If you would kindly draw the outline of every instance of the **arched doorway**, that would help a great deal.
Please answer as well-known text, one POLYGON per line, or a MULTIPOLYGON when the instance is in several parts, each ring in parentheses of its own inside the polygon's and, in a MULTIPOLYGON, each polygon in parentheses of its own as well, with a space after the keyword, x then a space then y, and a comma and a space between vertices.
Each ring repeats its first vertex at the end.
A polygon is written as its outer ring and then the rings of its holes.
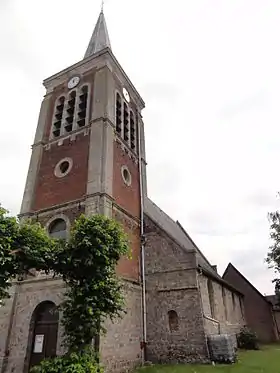
POLYGON ((31 321, 30 330, 32 337, 30 346, 31 346, 29 365, 29 369, 30 368, 38 364, 45 358, 52 357, 56 357, 56 351, 58 328, 59 313, 56 306, 53 302, 47 301, 39 304, 35 309, 33 313, 31 321))

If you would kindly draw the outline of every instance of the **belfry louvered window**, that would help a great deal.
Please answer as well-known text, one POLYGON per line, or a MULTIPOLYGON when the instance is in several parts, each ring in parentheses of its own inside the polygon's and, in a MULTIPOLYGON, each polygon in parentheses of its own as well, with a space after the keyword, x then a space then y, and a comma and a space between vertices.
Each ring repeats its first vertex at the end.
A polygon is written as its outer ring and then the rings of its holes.
POLYGON ((52 133, 53 137, 59 137, 61 134, 61 130, 63 114, 64 109, 65 97, 63 96, 61 96, 58 100, 56 104, 54 117, 53 122, 53 126, 52 133))
POLYGON ((77 121, 78 127, 82 127, 85 126, 86 122, 87 111, 88 95, 88 86, 84 86, 81 90, 79 96, 78 116, 77 121))
POLYGON ((124 139, 127 143, 129 140, 129 114, 128 107, 126 103, 124 103, 123 117, 124 127, 124 139))
POLYGON ((131 149, 136 152, 137 152, 137 132, 135 119, 134 115, 132 111, 130 111, 130 141, 131 149))
POLYGON ((69 96, 68 98, 66 111, 65 124, 65 132, 70 133, 73 129, 74 115, 75 111, 76 97, 76 91, 72 91, 69 96))
POLYGON ((138 131, 136 119, 135 115, 130 105, 127 101, 123 99, 119 93, 116 93, 115 109, 116 131, 118 135, 122 138, 127 145, 132 151, 137 152, 138 131))
POLYGON ((120 96, 117 92, 116 97, 116 130, 118 134, 121 134, 122 130, 122 101, 120 96))
POLYGON ((79 90, 75 89, 70 92, 67 97, 63 96, 59 97, 57 101, 55 106, 52 127, 51 134, 51 138, 56 138, 60 136, 69 134, 73 131, 76 131, 82 128, 88 124, 89 108, 89 102, 90 90, 89 85, 83 85, 79 90))

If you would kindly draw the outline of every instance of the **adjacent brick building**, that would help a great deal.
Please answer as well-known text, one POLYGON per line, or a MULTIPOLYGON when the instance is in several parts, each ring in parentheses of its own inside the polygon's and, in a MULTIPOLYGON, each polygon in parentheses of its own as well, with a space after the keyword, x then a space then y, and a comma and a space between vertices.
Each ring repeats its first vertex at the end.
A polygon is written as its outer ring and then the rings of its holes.
POLYGON ((275 317, 273 311, 273 307, 270 299, 261 294, 234 266, 230 263, 226 269, 223 278, 225 280, 237 289, 244 294, 244 309, 247 326, 257 334, 259 340, 266 343, 271 342, 275 342, 278 338, 277 326, 275 322, 275 317))
POLYGON ((271 295, 269 296, 265 296, 265 297, 269 303, 270 302, 272 306, 272 308, 274 319, 276 325, 277 337, 278 341, 280 338, 280 307, 279 296, 277 295, 271 295))
MULTIPOLYGON (((242 293, 219 276, 215 267, 210 264, 180 224, 174 221, 147 197, 144 125, 141 114, 144 102, 113 54, 103 12, 101 12, 84 58, 79 62, 43 81, 46 91, 39 117, 21 209, 21 219, 30 218, 35 219, 43 225, 51 236, 67 238, 71 225, 80 214, 103 214, 121 222, 130 240, 132 259, 121 259, 116 271, 123 280, 126 302, 126 314, 114 324, 107 322, 107 336, 101 336, 99 346, 102 359, 107 369, 114 372, 134 367, 146 359, 156 362, 209 361, 207 334, 236 333, 244 323, 242 293)), ((1 373, 22 373, 45 357, 62 353, 62 330, 56 308, 63 298, 64 284, 60 279, 49 277, 39 272, 14 283, 11 292, 11 297, 0 310, 0 355, 1 373)))

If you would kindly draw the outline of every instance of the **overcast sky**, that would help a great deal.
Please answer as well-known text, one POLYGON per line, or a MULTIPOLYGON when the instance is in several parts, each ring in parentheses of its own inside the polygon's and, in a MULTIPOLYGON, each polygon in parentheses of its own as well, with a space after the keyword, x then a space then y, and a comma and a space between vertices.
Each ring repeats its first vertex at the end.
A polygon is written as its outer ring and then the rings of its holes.
MULTIPOLYGON (((267 213, 279 207, 276 194, 280 189, 280 175, 278 169, 280 154, 280 21, 280 0, 106 0, 105 11, 113 52, 146 102, 146 108, 143 113, 145 122, 147 151, 149 196, 174 219, 178 219, 211 262, 217 265, 221 274, 230 260, 261 292, 272 293, 273 272, 269 271, 264 261, 269 245, 269 229, 267 213)), ((0 76, 2 87, 0 92, 1 112, 0 141, 0 202, 14 214, 19 211, 40 104, 44 94, 43 79, 80 60, 85 51, 100 10, 100 1, 94 0, 0 0, 0 76)))

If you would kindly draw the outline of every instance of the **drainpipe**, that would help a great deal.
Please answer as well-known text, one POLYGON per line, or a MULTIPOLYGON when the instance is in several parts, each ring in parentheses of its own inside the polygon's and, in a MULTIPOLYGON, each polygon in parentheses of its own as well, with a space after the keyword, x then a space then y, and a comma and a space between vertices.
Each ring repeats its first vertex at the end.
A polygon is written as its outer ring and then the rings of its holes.
POLYGON ((138 118, 139 113, 137 109, 136 116, 136 124, 138 131, 138 154, 139 172, 140 202, 140 227, 141 249, 141 270, 142 292, 142 318, 143 334, 143 338, 141 344, 141 349, 143 350, 142 357, 142 362, 144 363, 146 359, 146 354, 147 332, 146 306, 146 294, 145 271, 145 249, 144 226, 144 208, 143 191, 142 168, 141 140, 141 133, 138 118))

